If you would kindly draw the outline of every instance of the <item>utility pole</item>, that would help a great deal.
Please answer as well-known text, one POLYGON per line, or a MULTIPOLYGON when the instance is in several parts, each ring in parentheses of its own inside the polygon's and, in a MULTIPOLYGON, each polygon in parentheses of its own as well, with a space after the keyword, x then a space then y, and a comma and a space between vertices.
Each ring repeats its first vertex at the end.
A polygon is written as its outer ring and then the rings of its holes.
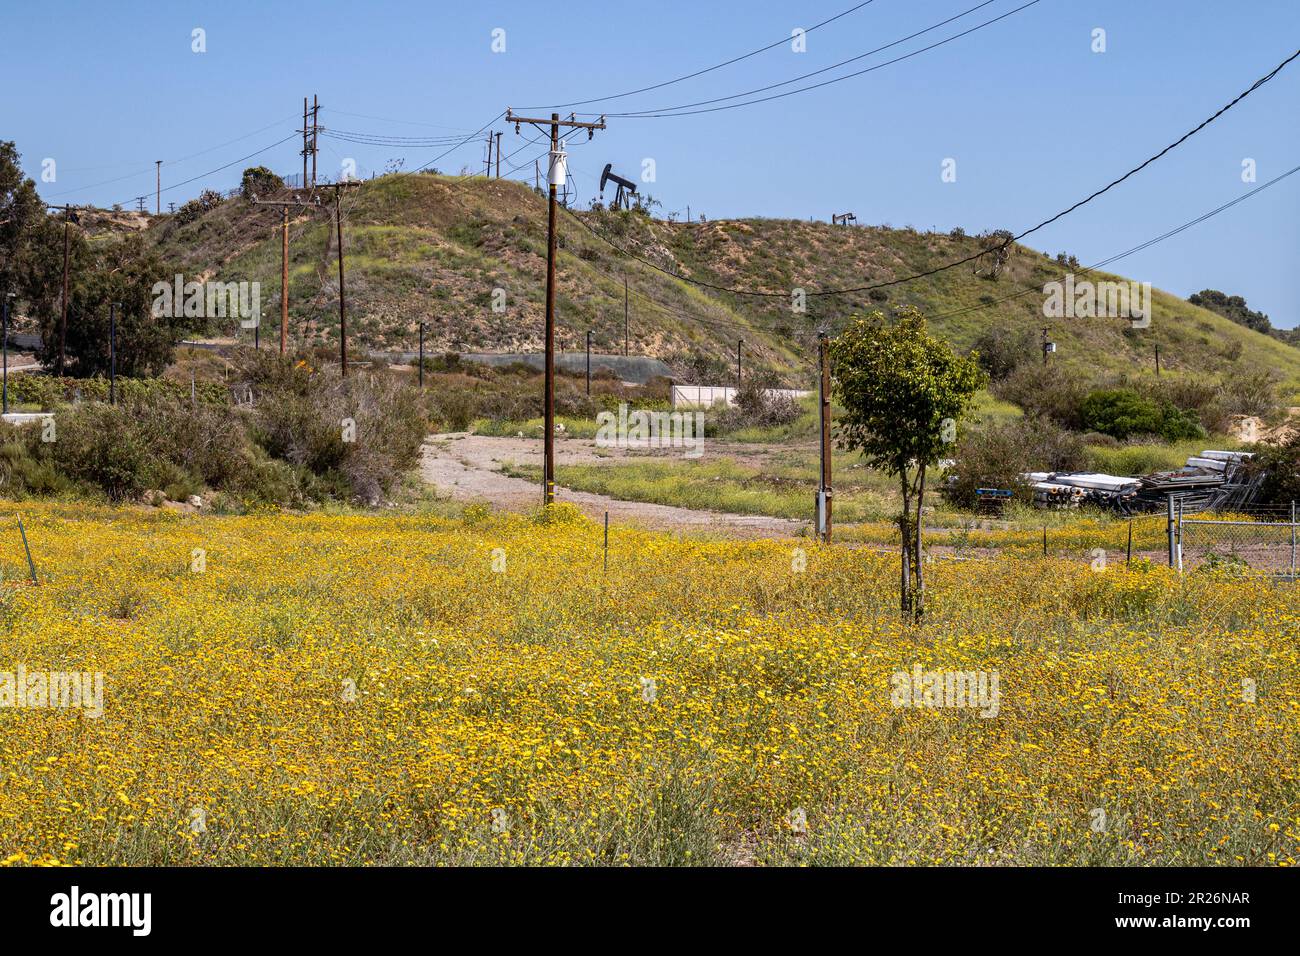
POLYGON ((630 342, 629 329, 629 303, 628 280, 626 276, 624 278, 624 302, 625 336, 625 357, 629 357, 629 346, 630 342))
POLYGON ((309 151, 308 140, 308 101, 306 96, 304 96, 303 119, 303 148, 301 153, 303 158, 303 163, 302 180, 301 184, 302 188, 307 188, 308 184, 308 155, 309 151))
POLYGON ((485 176, 490 179, 492 175, 492 168, 493 148, 494 134, 489 130, 487 137, 487 155, 485 176))
POLYGON ((160 190, 161 192, 160 175, 162 160, 156 160, 156 214, 160 215, 161 211, 160 190))
POLYGON ((1155 374, 1158 378, 1160 374, 1160 350, 1159 345, 1157 342, 1154 347, 1155 363, 1155 374))
POLYGON ((3 413, 8 415, 7 371, 8 367, 7 358, 8 336, 9 300, 14 297, 15 293, 7 292, 0 295, 0 310, 2 310, 3 322, 3 413))
POLYGON ((422 389, 424 384, 424 354, 425 324, 422 320, 419 324, 419 353, 418 376, 418 384, 422 389))
POLYGON ((312 186, 316 186, 317 172, 318 137, 319 129, 318 118, 319 108, 317 95, 313 93, 312 126, 311 148, 312 152, 311 177, 312 186))
POLYGON ((741 352, 743 343, 743 339, 738 338, 737 343, 736 361, 737 369, 736 388, 738 392, 741 386, 742 378, 741 352))
POLYGON ((115 308, 117 303, 110 303, 110 335, 109 339, 110 361, 110 404, 116 405, 115 390, 116 357, 115 342, 116 318, 115 308))
POLYGON ((339 261, 338 265, 339 277, 340 356, 341 376, 347 377, 347 345, 344 256, 341 214, 341 195, 344 188, 358 187, 360 183, 353 180, 343 180, 337 183, 321 184, 320 188, 333 189, 339 261))
POLYGON ((72 212, 72 207, 66 204, 62 206, 49 206, 50 209, 62 209, 64 213, 62 292, 61 314, 59 334, 59 342, 56 365, 56 375, 63 375, 65 362, 66 336, 69 289, 69 250, 70 246, 69 227, 70 222, 79 220, 72 212))
POLYGON ((496 139, 496 157, 495 164, 496 178, 500 179, 501 147, 501 139, 502 133, 498 131, 495 135, 496 139))
POLYGON ((821 478, 817 504, 817 530, 824 544, 831 543, 832 525, 832 470, 830 372, 827 335, 823 332, 819 335, 818 346, 819 368, 820 452, 821 478))
POLYGON ((526 122, 540 130, 545 126, 549 126, 551 148, 548 172, 548 242, 545 320, 545 373, 543 499, 544 506, 553 503, 555 483, 554 440, 554 338, 555 266, 557 247, 556 222, 557 187, 567 179, 567 164, 565 155, 560 149, 559 131, 561 126, 586 129, 590 140, 596 130, 605 128, 604 116, 597 123, 577 121, 572 113, 568 120, 561 120, 559 113, 552 113, 549 120, 516 116, 507 107, 506 122, 515 124, 516 134, 520 133, 520 125, 526 122))
POLYGON ((589 329, 586 334, 586 393, 589 398, 591 392, 591 349, 593 332, 589 329))
POLYGON ((252 202, 257 205, 279 206, 282 210, 281 221, 282 268, 281 273, 281 313, 279 354, 284 357, 287 347, 288 307, 289 295, 288 291, 289 207, 320 207, 319 199, 312 202, 262 200, 254 196, 252 202))

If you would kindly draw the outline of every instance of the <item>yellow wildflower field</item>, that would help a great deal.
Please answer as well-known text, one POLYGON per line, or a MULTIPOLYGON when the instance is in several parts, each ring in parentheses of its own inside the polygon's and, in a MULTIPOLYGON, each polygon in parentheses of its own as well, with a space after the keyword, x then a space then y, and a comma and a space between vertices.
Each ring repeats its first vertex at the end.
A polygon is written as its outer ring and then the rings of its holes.
POLYGON ((102 714, 72 707, 0 706, 0 859, 10 864, 1229 864, 1293 865, 1300 856, 1300 597, 1290 584, 1145 566, 1094 571, 1087 562, 1029 556, 933 565, 925 623, 905 626, 896 616, 897 559, 860 550, 791 541, 713 542, 613 528, 605 571, 601 528, 560 507, 546 521, 469 509, 461 520, 421 514, 192 516, 81 505, 11 504, 0 541, 0 671, 102 673, 102 714), (946 698, 899 698, 899 676, 938 672, 995 677, 993 706, 947 706, 946 698), (41 582, 31 585, 14 514, 22 514, 41 582))

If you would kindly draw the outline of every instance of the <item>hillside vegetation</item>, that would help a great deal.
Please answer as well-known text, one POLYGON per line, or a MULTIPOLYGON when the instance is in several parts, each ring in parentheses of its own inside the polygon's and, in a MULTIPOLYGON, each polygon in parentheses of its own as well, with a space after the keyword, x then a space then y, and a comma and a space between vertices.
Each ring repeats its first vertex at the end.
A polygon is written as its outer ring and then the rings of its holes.
MULTIPOLYGON (((1156 289, 1151 328, 1136 330, 1125 320, 1098 318, 1043 321, 1041 286, 1073 270, 1038 252, 1018 245, 996 280, 981 276, 982 260, 925 279, 860 295, 809 297, 807 313, 791 310, 790 290, 848 287, 884 282, 980 252, 980 238, 877 226, 835 227, 824 223, 768 219, 668 223, 631 212, 562 212, 557 307, 559 348, 579 350, 591 328, 597 352, 623 349, 623 278, 629 279, 631 351, 664 359, 694 378, 724 378, 734 368, 736 339, 743 339, 746 367, 768 367, 794 384, 808 381, 811 337, 822 324, 833 329, 851 314, 914 305, 928 315, 933 330, 964 351, 991 327, 1035 336, 1048 323, 1059 350, 1054 361, 1098 374, 1151 369, 1157 343, 1164 370, 1221 374, 1237 365, 1273 368, 1292 389, 1300 384, 1300 350, 1156 289), (611 243, 667 270, 714 284, 780 293, 768 299, 703 290, 620 253, 611 243)), ((349 336, 358 348, 414 350, 419 321, 430 323, 425 346, 434 351, 529 351, 541 348, 545 292, 546 198, 516 181, 401 173, 366 182, 343 199, 349 336), (504 310, 493 309, 496 289, 504 290, 504 310)), ((261 281, 265 322, 274 324, 280 280, 280 210, 233 197, 184 226, 165 216, 147 230, 165 259, 196 278, 261 281)), ((290 302, 291 334, 304 344, 323 344, 337 335, 337 261, 332 216, 323 208, 297 211, 291 220, 290 302)), ((1088 279, 1122 279, 1096 272, 1088 279)))

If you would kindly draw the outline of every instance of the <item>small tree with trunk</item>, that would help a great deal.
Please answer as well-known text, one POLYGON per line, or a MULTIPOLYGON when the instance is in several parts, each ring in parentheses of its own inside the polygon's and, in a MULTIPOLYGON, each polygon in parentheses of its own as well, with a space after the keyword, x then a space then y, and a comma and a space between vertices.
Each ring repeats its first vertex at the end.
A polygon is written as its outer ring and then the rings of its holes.
POLYGON ((924 578, 922 566, 922 509, 928 469, 953 447, 958 423, 967 414, 975 393, 988 381, 975 356, 959 357, 947 344, 929 335, 923 315, 911 307, 902 310, 896 323, 889 325, 879 311, 857 321, 830 343, 833 397, 844 410, 840 420, 840 447, 861 453, 869 466, 897 477, 903 502, 898 520, 901 538, 900 608, 905 615, 919 621, 924 611, 924 578))

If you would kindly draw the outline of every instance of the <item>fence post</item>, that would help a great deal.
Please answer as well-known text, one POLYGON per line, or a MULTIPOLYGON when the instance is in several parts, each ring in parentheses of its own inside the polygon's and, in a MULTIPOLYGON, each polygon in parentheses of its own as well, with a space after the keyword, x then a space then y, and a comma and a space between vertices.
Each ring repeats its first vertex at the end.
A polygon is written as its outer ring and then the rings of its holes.
POLYGON ((1133 519, 1131 517, 1128 523, 1128 531, 1126 553, 1126 566, 1131 565, 1132 553, 1133 519))
POLYGON ((1180 576, 1183 572, 1182 538, 1183 526, 1183 504, 1181 496, 1178 501, 1177 513, 1176 538, 1177 566, 1180 576))
POLYGON ((1290 532, 1290 579, 1294 584, 1296 576, 1296 502, 1292 500, 1291 505, 1290 532))
POLYGON ((1174 502, 1174 495, 1171 493, 1167 495, 1167 540, 1168 564, 1171 568, 1175 566, 1175 525, 1174 502))

